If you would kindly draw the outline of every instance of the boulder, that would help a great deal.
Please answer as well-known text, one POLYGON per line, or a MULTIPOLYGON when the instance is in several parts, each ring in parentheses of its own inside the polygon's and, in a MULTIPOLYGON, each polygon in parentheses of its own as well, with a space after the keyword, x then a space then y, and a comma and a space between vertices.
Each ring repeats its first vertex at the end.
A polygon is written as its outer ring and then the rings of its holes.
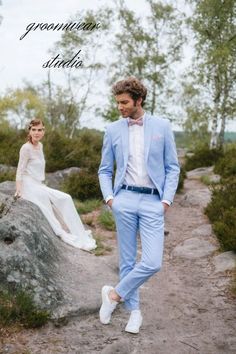
POLYGON ((199 238, 192 238, 184 241, 184 243, 175 247, 172 253, 173 256, 176 257, 188 259, 195 259, 208 256, 218 249, 218 247, 210 243, 209 241, 203 240, 199 238))
POLYGON ((186 207, 198 207, 203 208, 207 206, 211 199, 211 193, 209 189, 207 188, 203 188, 201 189, 191 190, 184 194, 184 195, 179 202, 181 206, 186 207))
POLYGON ((218 255, 213 258, 213 263, 215 267, 215 273, 224 272, 228 270, 233 270, 236 266, 236 255, 233 251, 229 251, 218 255))
POLYGON ((7 188, 2 192, 3 188, 0 183, 0 283, 2 289, 24 289, 33 295, 35 302, 42 308, 52 309, 63 299, 62 290, 57 286, 56 271, 56 264, 59 259, 59 254, 58 249, 53 241, 56 238, 49 224, 42 214, 39 208, 32 203, 21 199, 16 200, 11 195, 7 196, 7 191, 10 190, 10 182, 3 182, 7 188))
POLYGON ((201 236, 207 237, 212 235, 213 231, 212 230, 212 225, 210 224, 204 224, 195 229, 191 232, 191 235, 196 237, 201 236))
POLYGON ((213 172, 213 166, 209 167, 203 167, 197 168, 188 172, 187 173, 187 178, 190 179, 199 179, 203 176, 208 176, 212 174, 213 172))
MULTIPOLYGON (((54 172, 48 173, 46 173, 45 180, 46 178, 46 183, 49 187, 53 188, 60 189, 60 185, 64 182, 65 178, 69 176, 74 173, 79 173, 81 169, 82 168, 76 167, 71 167, 65 169, 54 172)), ((13 177, 16 173, 16 167, 0 164, 0 173, 9 173, 9 172, 13 174, 13 177)))
POLYGON ((203 167, 197 168, 188 172, 187 173, 187 177, 189 180, 200 179, 202 178, 200 177, 206 176, 208 177, 210 182, 214 183, 218 183, 220 180, 220 176, 215 174, 214 173, 213 171, 214 167, 212 166, 210 167, 203 167))
POLYGON ((74 173, 79 173, 81 169, 82 168, 75 167, 71 167, 66 169, 57 171, 52 173, 47 173, 46 176, 46 183, 49 187, 57 189, 59 189, 61 184, 64 182, 65 178, 69 176, 74 173))
POLYGON ((0 173, 7 173, 9 172, 16 173, 16 167, 14 167, 6 165, 0 164, 0 173))
POLYGON ((0 289, 24 289, 32 295, 38 308, 50 310, 52 319, 60 322, 79 315, 97 312, 101 303, 101 287, 106 283, 115 284, 118 278, 116 268, 110 266, 110 262, 106 262, 106 257, 101 258, 97 257, 91 252, 86 252, 70 246, 61 241, 55 234, 39 208, 31 202, 21 199, 15 200, 13 196, 15 188, 15 182, 5 182, 0 184, 0 289))

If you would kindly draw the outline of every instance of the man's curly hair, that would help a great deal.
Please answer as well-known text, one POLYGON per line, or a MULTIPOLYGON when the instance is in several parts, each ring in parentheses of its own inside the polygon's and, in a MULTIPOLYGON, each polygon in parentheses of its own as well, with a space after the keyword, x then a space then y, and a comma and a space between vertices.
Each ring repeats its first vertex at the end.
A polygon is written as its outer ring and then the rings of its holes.
POLYGON ((134 101, 136 102, 138 98, 142 97, 142 101, 141 105, 144 106, 147 93, 147 89, 146 88, 137 78, 133 77, 128 77, 128 78, 117 82, 117 83, 113 85, 112 90, 112 91, 115 96, 118 95, 125 93, 129 94, 134 101))

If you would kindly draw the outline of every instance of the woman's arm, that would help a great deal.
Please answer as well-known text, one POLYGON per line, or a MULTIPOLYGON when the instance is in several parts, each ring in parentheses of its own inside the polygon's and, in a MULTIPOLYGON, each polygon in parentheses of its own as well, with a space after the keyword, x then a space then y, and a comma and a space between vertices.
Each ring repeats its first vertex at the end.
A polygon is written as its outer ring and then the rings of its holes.
POLYGON ((20 150, 18 166, 17 165, 16 180, 16 189, 15 196, 17 197, 21 197, 22 184, 22 180, 24 172, 25 172, 26 168, 29 158, 29 152, 27 146, 23 145, 20 150))

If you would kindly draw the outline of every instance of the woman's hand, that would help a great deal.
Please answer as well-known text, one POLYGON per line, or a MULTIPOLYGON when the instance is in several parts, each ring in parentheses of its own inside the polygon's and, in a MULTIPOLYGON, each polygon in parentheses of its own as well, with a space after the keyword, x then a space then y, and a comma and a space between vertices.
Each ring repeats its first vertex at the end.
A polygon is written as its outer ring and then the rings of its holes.
POLYGON ((21 196, 21 181, 16 181, 16 191, 14 195, 15 198, 20 198, 21 196))
POLYGON ((20 191, 16 191, 14 195, 15 198, 20 198, 21 196, 21 192, 20 191))

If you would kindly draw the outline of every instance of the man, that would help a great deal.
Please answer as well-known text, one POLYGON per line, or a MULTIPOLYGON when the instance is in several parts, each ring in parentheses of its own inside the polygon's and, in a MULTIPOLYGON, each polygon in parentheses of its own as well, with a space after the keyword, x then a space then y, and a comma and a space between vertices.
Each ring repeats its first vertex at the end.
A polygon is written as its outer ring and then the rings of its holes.
POLYGON ((98 171, 101 190, 106 203, 112 208, 116 223, 119 254, 120 281, 114 288, 106 285, 102 289, 102 305, 100 309, 100 321, 104 324, 109 324, 112 313, 121 299, 125 302, 126 308, 132 312, 125 330, 131 333, 138 333, 142 322, 142 317, 139 305, 139 287, 161 268, 163 251, 164 229, 164 214, 172 203, 178 183, 179 169, 175 144, 169 121, 165 119, 158 118, 146 113, 143 108, 145 102, 147 91, 143 84, 133 76, 127 79, 117 82, 113 87, 113 92, 120 112, 123 118, 109 125, 104 137, 101 163, 98 171), (139 230, 141 240, 142 252, 141 260, 136 264, 137 244, 137 234, 139 230), (114 182, 114 188, 112 188, 112 181, 114 162, 116 162, 116 174, 114 182))

